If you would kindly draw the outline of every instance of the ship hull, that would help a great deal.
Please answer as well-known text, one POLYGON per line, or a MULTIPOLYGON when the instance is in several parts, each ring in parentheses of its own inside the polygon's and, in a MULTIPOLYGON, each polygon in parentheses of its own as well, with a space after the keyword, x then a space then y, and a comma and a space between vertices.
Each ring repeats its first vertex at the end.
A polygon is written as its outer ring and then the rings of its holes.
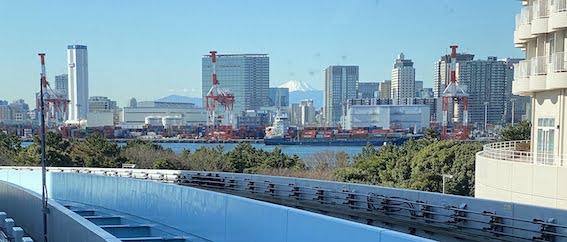
POLYGON ((264 139, 264 145, 294 145, 317 146, 365 146, 369 145, 376 146, 381 146, 387 143, 389 144, 400 145, 409 139, 409 137, 399 137, 395 138, 385 138, 363 139, 312 139, 292 140, 281 138, 274 138, 264 139))

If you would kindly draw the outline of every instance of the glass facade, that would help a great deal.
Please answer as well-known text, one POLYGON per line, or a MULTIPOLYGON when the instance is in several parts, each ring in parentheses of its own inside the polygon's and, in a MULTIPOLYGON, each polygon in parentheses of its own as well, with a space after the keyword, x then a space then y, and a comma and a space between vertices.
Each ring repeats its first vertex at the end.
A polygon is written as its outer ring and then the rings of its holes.
MULTIPOLYGON (((269 83, 269 57, 264 54, 244 54, 240 55, 217 55, 216 70, 217 76, 221 89, 235 96, 234 112, 237 116, 240 112, 247 110, 259 110, 260 107, 268 105, 269 101, 268 97, 269 83)), ((206 107, 206 96, 212 85, 212 63, 210 55, 207 55, 202 58, 202 87, 203 107, 206 107)))

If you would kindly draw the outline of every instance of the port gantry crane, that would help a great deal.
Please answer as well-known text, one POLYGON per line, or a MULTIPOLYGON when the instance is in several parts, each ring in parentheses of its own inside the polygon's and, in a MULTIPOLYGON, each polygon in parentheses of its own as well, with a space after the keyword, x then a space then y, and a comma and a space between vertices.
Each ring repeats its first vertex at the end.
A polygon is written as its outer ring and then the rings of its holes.
POLYGON ((206 137, 212 139, 219 139, 224 140, 233 138, 233 110, 235 99, 234 95, 231 94, 222 89, 217 78, 216 69, 217 51, 212 50, 210 54, 212 66, 212 86, 206 96, 207 124, 206 137), (224 107, 224 114, 217 113, 217 109, 218 105, 224 107))
POLYGON ((41 103, 40 100, 44 100, 44 105, 47 121, 47 127, 51 127, 52 129, 56 129, 62 126, 66 118, 68 106, 70 101, 57 91, 52 89, 47 80, 45 70, 45 53, 39 53, 41 64, 42 73, 41 74, 41 91, 38 98, 36 99, 37 103, 37 107, 41 107, 41 103))
POLYGON ((441 139, 467 140, 469 138, 468 129, 468 100, 469 96, 464 87, 457 82, 456 77, 456 68, 457 50, 458 46, 454 45, 449 47, 452 49, 451 56, 451 71, 450 82, 441 94, 442 100, 443 119, 442 120, 442 130, 441 139), (452 127, 452 132, 448 132, 448 112, 450 106, 453 116, 451 125, 452 127), (459 125, 459 105, 462 100, 463 110, 462 121, 459 125))

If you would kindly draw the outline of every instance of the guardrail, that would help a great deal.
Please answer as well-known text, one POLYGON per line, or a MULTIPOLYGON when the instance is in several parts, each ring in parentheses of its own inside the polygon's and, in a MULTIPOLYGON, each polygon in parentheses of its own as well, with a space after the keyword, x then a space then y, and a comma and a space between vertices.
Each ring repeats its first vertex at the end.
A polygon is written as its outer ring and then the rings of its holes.
MULTIPOLYGON (((420 236, 442 240, 455 240, 455 238, 473 241, 499 240, 508 241, 567 241, 567 210, 563 210, 457 196, 426 192, 338 182, 244 174, 209 172, 158 170, 80 168, 49 168, 49 172, 72 172, 138 178, 189 186, 250 198, 297 208, 367 224, 396 230, 420 236)), ((34 167, 1 167, 0 169, 12 169, 35 170, 40 168, 34 167)), ((510 150, 513 146, 498 146, 510 150)))
POLYGON ((479 152, 480 156, 492 159, 516 162, 531 163, 543 165, 560 166, 564 166, 567 164, 565 161, 567 158, 567 156, 563 154, 552 154, 533 152, 519 151, 521 144, 529 146, 530 140, 523 140, 521 141, 514 141, 498 142, 487 144, 483 146, 483 151, 479 152))
POLYGON ((567 72, 567 59, 565 55, 565 52, 557 52, 552 54, 552 65, 553 69, 551 69, 555 72, 567 72))

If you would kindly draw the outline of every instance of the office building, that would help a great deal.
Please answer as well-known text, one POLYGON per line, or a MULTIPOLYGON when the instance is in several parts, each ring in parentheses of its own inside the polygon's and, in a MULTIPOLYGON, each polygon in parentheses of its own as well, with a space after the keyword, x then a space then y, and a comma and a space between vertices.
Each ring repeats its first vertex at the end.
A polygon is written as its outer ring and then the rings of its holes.
MULTIPOLYGON (((446 54, 448 55, 441 56, 439 60, 435 62, 434 69, 434 77, 433 96, 437 101, 437 110, 442 110, 442 100, 441 95, 446 87, 450 83, 451 75, 451 54, 446 54)), ((472 61, 474 58, 474 54, 461 53, 457 53, 456 62, 457 63, 468 61, 472 61)), ((442 112, 438 112, 436 115, 436 121, 441 122, 443 118, 442 112)), ((448 117, 453 117, 452 109, 449 109, 448 117)))
POLYGON ((506 65, 506 81, 505 102, 506 100, 505 109, 505 123, 517 123, 522 120, 531 118, 527 114, 528 110, 531 105, 531 100, 530 96, 522 96, 513 94, 512 89, 512 85, 514 78, 515 66, 525 59, 521 58, 506 58, 502 60, 506 65), (515 119, 512 121, 512 117, 515 119), (514 115, 511 113, 514 112, 514 115))
POLYGON ((377 98, 387 99, 391 99, 391 80, 385 80, 379 83, 379 97, 377 98))
POLYGON ((359 80, 359 66, 330 66, 325 69, 324 105, 325 121, 327 125, 335 125, 340 123, 346 111, 346 101, 349 99, 353 99, 357 97, 357 88, 359 80))
POLYGON ((115 109, 117 109, 116 101, 114 101, 106 97, 98 96, 94 96, 89 98, 89 104, 88 102, 90 112, 109 112, 115 109))
POLYGON ((394 105, 411 104, 413 98, 415 98, 415 70, 413 66, 413 62, 410 60, 405 58, 403 53, 400 53, 393 66, 392 72, 391 87, 391 96, 394 105))
POLYGON ((457 64, 457 79, 460 85, 464 86, 469 96, 469 123, 473 125, 484 126, 485 107, 486 108, 487 120, 488 124, 495 124, 504 123, 504 117, 506 101, 506 65, 503 61, 499 61, 494 57, 490 57, 486 60, 477 60, 461 62, 457 64))
MULTIPOLYGON (((269 58, 267 54, 218 54, 216 61, 216 72, 218 80, 222 89, 234 95, 235 100, 233 112, 236 115, 246 110, 259 110, 260 107, 269 105, 269 58)), ((202 89, 203 107, 206 107, 206 96, 212 85, 212 62, 210 54, 202 56, 202 89)))
POLYGON ((524 141, 506 141, 484 145, 484 150, 476 154, 475 171, 475 197, 502 201, 506 204, 524 204, 556 208, 560 210, 567 209, 566 180, 567 169, 565 160, 567 152, 567 115, 565 107, 567 96, 567 62, 566 53, 567 8, 564 0, 545 1, 537 0, 522 0, 517 3, 521 10, 516 17, 516 27, 513 40, 515 46, 525 51, 525 59, 514 65, 514 80, 512 84, 513 95, 531 97, 531 139, 524 141))
POLYGON ((301 126, 307 126, 314 125, 315 123, 315 114, 316 116, 315 110, 314 103, 312 99, 309 99, 305 100, 301 100, 300 104, 301 126))
POLYGON ((70 101, 69 106, 68 119, 77 122, 81 120, 85 120, 89 111, 88 106, 89 93, 88 90, 88 57, 87 46, 81 45, 69 45, 67 50, 68 64, 68 96, 70 101))
POLYGON ((358 98, 379 98, 379 83, 377 82, 359 82, 358 85, 358 89, 357 94, 358 92, 358 98))
POLYGON ((423 90, 424 86, 423 88, 423 81, 415 81, 415 97, 417 98, 421 97, 423 90))
POLYGON ((287 88, 281 88, 277 87, 275 88, 269 88, 269 106, 284 107, 285 107, 289 106, 289 89, 287 88))
POLYGON ((55 88, 59 94, 63 99, 68 99, 68 74, 61 74, 63 75, 59 75, 55 76, 55 88))

